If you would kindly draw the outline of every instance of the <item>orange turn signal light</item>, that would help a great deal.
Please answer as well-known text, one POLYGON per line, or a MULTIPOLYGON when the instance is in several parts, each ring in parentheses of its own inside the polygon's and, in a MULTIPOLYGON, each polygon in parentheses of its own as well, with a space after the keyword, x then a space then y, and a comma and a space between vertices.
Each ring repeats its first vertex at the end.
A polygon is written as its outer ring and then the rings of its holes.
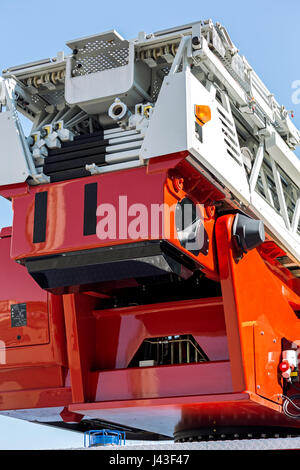
POLYGON ((211 120, 211 110, 209 106, 205 105, 195 105, 195 112, 196 122, 201 126, 202 126, 206 123, 211 120))

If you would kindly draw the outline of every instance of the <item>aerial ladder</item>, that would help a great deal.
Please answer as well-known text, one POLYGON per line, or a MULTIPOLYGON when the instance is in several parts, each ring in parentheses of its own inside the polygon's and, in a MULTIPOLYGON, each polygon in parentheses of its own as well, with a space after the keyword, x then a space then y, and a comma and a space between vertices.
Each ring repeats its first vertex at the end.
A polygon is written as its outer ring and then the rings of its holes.
POLYGON ((300 304, 300 162, 294 151, 300 143, 300 133, 292 121, 291 112, 280 105, 233 43, 224 26, 207 20, 152 33, 140 32, 135 39, 127 40, 114 30, 66 42, 71 53, 5 69, 0 80, 0 194, 13 203, 13 224, 0 232, 1 285, 0 292, 0 414, 87 431, 98 423, 174 437, 176 441, 300 434, 299 326, 300 304))

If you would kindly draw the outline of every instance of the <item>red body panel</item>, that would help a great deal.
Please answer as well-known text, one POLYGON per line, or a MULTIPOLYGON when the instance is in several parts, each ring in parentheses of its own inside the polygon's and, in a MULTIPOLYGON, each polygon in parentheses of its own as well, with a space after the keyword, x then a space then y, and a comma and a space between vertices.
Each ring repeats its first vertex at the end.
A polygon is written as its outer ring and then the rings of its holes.
POLYGON ((137 368, 98 372, 91 373, 91 391, 95 402, 104 401, 141 399, 193 395, 197 394, 202 395, 207 395, 219 393, 229 393, 233 391, 230 365, 229 361, 198 364, 182 365, 137 368), (122 387, 118 386, 122 383, 122 387))
MULTIPOLYGON (((119 196, 127 196, 128 206, 137 203, 143 203, 147 207, 155 203, 159 204, 163 203, 163 186, 166 174, 158 173, 151 175, 146 175, 146 168, 141 168, 123 172, 94 176, 88 179, 84 178, 30 188, 26 196, 15 198, 13 207, 14 213, 12 248, 11 254, 13 259, 21 259, 27 257, 93 248, 103 245, 110 245, 114 243, 124 243, 128 238, 125 233, 124 239, 109 238, 101 243, 97 235, 84 236, 83 231, 84 209, 84 188, 87 183, 98 182, 98 204, 111 204, 117 208, 119 204, 119 196), (46 242, 33 244, 34 200, 36 192, 43 192, 48 190, 47 228, 46 235, 46 242), (136 180, 142 182, 143 192, 136 184, 136 180), (153 187, 160 188, 160 191, 152 191, 153 187)), ((117 233, 119 233, 119 223, 117 219, 117 233)))
POLYGON ((0 371, 0 391, 1 395, 0 406, 1 410, 50 406, 60 406, 69 403, 70 391, 67 380, 68 363, 65 344, 65 332, 61 298, 45 293, 30 277, 25 267, 19 265, 10 258, 11 230, 3 229, 0 233, 0 250, 1 266, 6 268, 0 271, 1 288, 0 293, 0 354, 1 358, 0 371), (13 327, 11 319, 11 305, 26 303, 27 311, 26 325, 13 327))
MULTIPOLYGON (((9 236, 1 239, 0 246, 0 251, 1 265, 6 267, 0 270, 0 285, 2 286, 0 292, 0 320, 1 340, 5 342, 6 348, 43 344, 49 343, 48 295, 36 285, 28 274, 26 268, 19 265, 10 258, 10 252, 11 238, 9 236), (18 304, 22 302, 27 303, 27 325, 23 327, 17 327, 11 328, 11 304, 18 304)), ((0 234, 8 233, 3 230, 0 234)))
MULTIPOLYGON (((143 240, 156 239, 166 239, 183 251, 187 252, 181 245, 174 231, 175 226, 174 215, 168 211, 161 216, 155 226, 151 225, 151 209, 152 205, 172 207, 185 196, 189 197, 197 204, 204 204, 207 200, 207 190, 202 192, 197 189, 202 181, 199 175, 187 180, 186 188, 176 193, 173 188, 172 178, 169 174, 170 163, 163 160, 148 167, 111 173, 74 180, 28 188, 28 193, 20 198, 19 194, 13 198, 13 205, 14 213, 11 257, 16 260, 20 260, 37 256, 51 255, 90 249, 119 244, 132 243, 143 240), (85 184, 98 183, 97 205, 108 204, 115 208, 117 214, 115 232, 117 236, 109 236, 105 239, 99 239, 97 234, 85 236, 83 231, 84 221, 84 196, 85 184), (38 243, 33 243, 35 200, 36 193, 48 191, 46 238, 44 242, 38 243), (147 233, 135 240, 129 236, 130 222, 134 220, 136 215, 126 215, 128 209, 135 205, 142 205, 146 208, 148 215, 147 233), (120 197, 125 199, 120 202, 120 197)), ((188 251, 189 255, 203 265, 204 272, 211 278, 217 278, 217 269, 215 253, 212 245, 210 245, 208 254, 195 256, 188 251)), ((214 221, 212 216, 202 209, 202 216, 208 238, 213 239, 214 221)), ((177 161, 182 159, 177 156, 177 161)))
MULTIPOLYGON (((235 426, 275 426, 299 427, 298 421, 287 418, 282 412, 282 385, 278 371, 283 339, 299 344, 300 328, 297 313, 300 309, 300 300, 297 281, 272 261, 272 246, 266 244, 245 254, 238 262, 232 232, 233 214, 217 217, 212 201, 222 200, 222 194, 183 161, 184 154, 169 159, 157 159, 147 167, 36 187, 4 188, 3 194, 13 196, 14 216, 12 243, 8 232, 3 232, 0 240, 1 276, 0 303, 0 338, 6 345, 6 362, 0 365, 0 410, 32 409, 33 414, 40 408, 67 407, 62 415, 69 422, 74 413, 170 435, 175 431, 200 427, 235 426), (171 231, 168 241, 201 265, 203 275, 221 285, 221 296, 211 297, 200 282, 198 288, 202 298, 164 302, 123 307, 102 308, 102 300, 109 296, 99 290, 58 295, 47 294, 38 287, 24 268, 10 258, 17 260, 133 242, 129 239, 113 238, 102 241, 95 235, 83 236, 84 186, 92 182, 98 182, 98 203, 111 203, 116 205, 119 195, 126 195, 130 204, 143 203, 147 207, 154 203, 170 206, 186 196, 202 206, 203 223, 209 238, 208 253, 195 255, 183 248, 171 231), (207 362, 144 367, 127 367, 146 338, 164 337, 191 334, 208 358, 207 362), (46 242, 33 244, 34 206, 35 193, 48 190, 46 242), (10 308, 12 303, 27 303, 27 326, 11 327, 10 308), (176 191, 172 181, 179 171, 185 181, 184 187, 176 191)), ((165 217, 158 238, 166 238, 167 229, 174 226, 174 220, 165 217)))
POLYGON ((99 340, 96 345, 97 367, 102 370, 119 369, 127 367, 130 361, 145 338, 163 337, 169 335, 192 334, 212 361, 225 361, 229 359, 228 348, 222 301, 219 297, 214 299, 203 299, 175 302, 169 302, 165 304, 159 304, 94 311, 96 333, 99 340), (110 331, 109 336, 104 332, 110 331))

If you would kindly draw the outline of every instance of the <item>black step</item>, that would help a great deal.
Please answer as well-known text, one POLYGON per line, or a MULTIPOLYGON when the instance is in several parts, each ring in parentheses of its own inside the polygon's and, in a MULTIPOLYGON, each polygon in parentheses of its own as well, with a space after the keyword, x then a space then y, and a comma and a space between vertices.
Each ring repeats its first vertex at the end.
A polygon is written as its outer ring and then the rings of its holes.
POLYGON ((74 169, 58 172, 48 175, 49 177, 50 175, 50 182, 52 183, 70 180, 72 179, 83 178, 81 177, 91 176, 91 173, 84 168, 77 168, 75 169, 74 169))
POLYGON ((91 137, 90 139, 86 139, 83 141, 78 141, 62 142, 62 146, 61 148, 49 149, 48 154, 53 157, 61 154, 79 150, 94 147, 98 145, 103 145, 104 142, 106 146, 108 142, 108 139, 104 139, 102 135, 102 137, 98 136, 99 137, 91 137))
POLYGON ((49 149, 43 168, 43 173, 50 177, 50 182, 57 182, 89 176, 90 176, 90 172, 85 169, 85 165, 94 163, 98 166, 105 166, 105 159, 106 149, 108 145, 109 139, 104 139, 104 131, 100 131, 92 134, 76 136, 73 141, 62 142, 62 148, 49 149))
POLYGON ((70 152, 67 153, 54 156, 49 155, 45 158, 46 163, 53 163, 60 162, 68 160, 71 160, 83 157, 87 157, 92 155, 106 153, 106 151, 107 145, 99 145, 99 146, 91 148, 87 148, 82 150, 70 152))
POLYGON ((63 160, 58 162, 48 162, 47 159, 44 165, 44 173, 49 176, 52 172, 64 171, 68 169, 76 168, 85 167, 86 164, 90 164, 94 163, 97 164, 101 164, 105 163, 105 153, 99 153, 89 156, 84 156, 80 158, 76 158, 67 160, 63 160))
POLYGON ((108 139, 103 139, 101 141, 100 139, 91 142, 89 141, 85 143, 80 143, 80 145, 74 145, 57 149, 48 150, 48 157, 52 160, 58 159, 62 157, 62 158, 66 158, 66 156, 75 152, 78 152, 83 151, 89 149, 99 148, 100 147, 107 146, 109 142, 108 139))

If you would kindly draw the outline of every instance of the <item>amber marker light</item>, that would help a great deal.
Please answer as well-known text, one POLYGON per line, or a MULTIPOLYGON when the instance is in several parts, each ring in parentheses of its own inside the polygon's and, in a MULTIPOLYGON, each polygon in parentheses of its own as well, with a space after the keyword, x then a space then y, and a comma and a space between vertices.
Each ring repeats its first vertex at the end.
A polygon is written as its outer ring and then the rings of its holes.
POLYGON ((206 123, 211 120, 211 110, 209 106, 205 105, 195 105, 195 112, 196 122, 201 126, 202 126, 206 123))

